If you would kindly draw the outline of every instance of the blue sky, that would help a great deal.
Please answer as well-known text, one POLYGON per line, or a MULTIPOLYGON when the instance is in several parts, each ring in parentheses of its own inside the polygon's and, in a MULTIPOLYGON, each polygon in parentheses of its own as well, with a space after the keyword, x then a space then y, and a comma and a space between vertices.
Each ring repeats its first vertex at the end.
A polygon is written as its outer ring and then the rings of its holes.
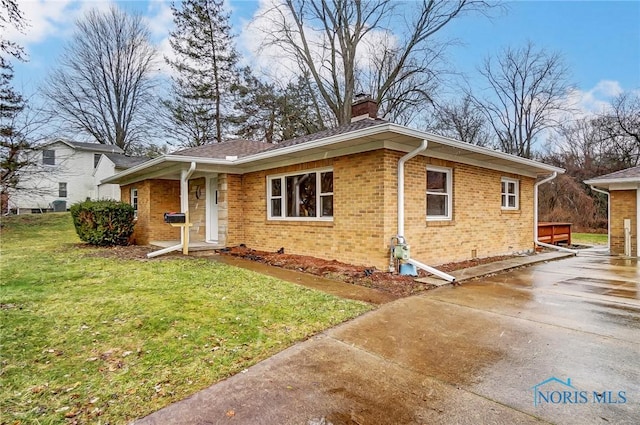
MULTIPOLYGON (((451 24, 443 34, 460 42, 451 48, 448 53, 451 68, 466 75, 474 85, 475 69, 487 55, 494 55, 507 46, 519 47, 530 41, 551 51, 558 51, 564 56, 577 90, 574 94, 583 110, 594 112, 603 107, 603 102, 622 91, 640 90, 640 1, 518 1, 507 3, 506 11, 494 13, 491 19, 475 15, 462 17, 451 24)), ((28 52, 30 61, 24 64, 15 64, 15 87, 27 95, 38 93, 38 87, 44 83, 47 74, 54 66, 73 30, 73 21, 92 7, 106 8, 110 2, 102 0, 83 1, 65 0, 20 0, 19 3, 31 25, 23 35, 10 33, 5 36, 22 44, 28 52)), ((167 36, 172 23, 169 2, 158 0, 136 1, 116 1, 123 9, 140 11, 149 23, 154 41, 163 53, 168 51, 167 36)), ((228 0, 240 51, 244 53, 248 64, 258 60, 250 55, 260 37, 246 29, 245 25, 260 7, 259 1, 228 0)))

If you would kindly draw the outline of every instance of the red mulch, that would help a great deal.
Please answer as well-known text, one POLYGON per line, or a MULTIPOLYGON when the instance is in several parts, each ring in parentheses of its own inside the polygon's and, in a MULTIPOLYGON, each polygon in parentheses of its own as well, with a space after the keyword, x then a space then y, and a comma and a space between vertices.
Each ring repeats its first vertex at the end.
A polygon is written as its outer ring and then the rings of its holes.
MULTIPOLYGON (((243 246, 238 246, 217 251, 223 255, 229 255, 287 269, 308 273, 326 278, 377 289, 399 296, 407 296, 433 287, 428 284, 416 282, 414 277, 394 274, 379 270, 374 267, 357 266, 340 262, 335 260, 326 260, 308 256, 254 250, 243 246)), ((477 265, 509 258, 509 256, 502 256, 444 264, 436 268, 448 272, 477 265)), ((429 276, 426 272, 418 269, 418 277, 424 277, 429 276)))
MULTIPOLYGON (((254 250, 244 246, 240 246, 216 251, 221 254, 237 257, 287 269, 294 270, 319 276, 330 279, 377 289, 390 293, 398 297, 411 295, 432 288, 429 284, 416 282, 414 277, 394 274, 379 270, 374 267, 357 266, 340 262, 335 260, 326 260, 308 256, 254 250)), ((135 246, 97 247, 82 243, 72 244, 75 249, 87 249, 87 256, 92 257, 115 258, 125 260, 149 261, 146 254, 158 249, 150 246, 135 246)), ((445 264, 435 266, 440 270, 447 272, 511 258, 509 255, 492 257, 445 264)), ((182 253, 174 252, 151 260, 155 261, 165 259, 182 258, 182 253)), ((425 271, 418 270, 419 277, 429 276, 425 271)))

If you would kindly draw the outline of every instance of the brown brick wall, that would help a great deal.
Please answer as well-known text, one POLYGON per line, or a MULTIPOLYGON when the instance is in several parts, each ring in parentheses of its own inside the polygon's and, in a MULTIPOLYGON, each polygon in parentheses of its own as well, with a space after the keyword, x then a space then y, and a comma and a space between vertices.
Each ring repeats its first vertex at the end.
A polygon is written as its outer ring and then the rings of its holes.
POLYGON ((158 240, 180 240, 180 228, 176 228, 164 223, 164 212, 173 211, 180 211, 180 182, 176 180, 172 180, 152 179, 139 182, 121 187, 121 200, 124 202, 130 202, 130 192, 133 187, 138 188, 138 217, 132 236, 134 243, 141 245, 147 244, 151 241, 158 240))
POLYGON ((632 255, 635 256, 637 252, 637 214, 636 210, 637 206, 637 202, 636 198, 637 194, 637 190, 612 190, 610 193, 611 213, 610 211, 611 252, 615 254, 624 254, 624 219, 631 219, 632 255))
MULTIPOLYGON (((370 265, 385 269, 389 263, 388 240, 397 233, 397 163, 402 153, 386 150, 379 150, 359 154, 247 174, 242 177, 243 198, 242 202, 243 228, 230 231, 229 246, 232 241, 242 242, 253 248, 274 251, 284 246, 286 252, 337 260, 355 264, 370 265), (320 168, 332 165, 334 173, 334 221, 328 222, 271 221, 266 220, 266 179, 268 175, 320 168)), ((533 249, 533 179, 419 156, 407 162, 405 169, 405 236, 412 247, 412 256, 418 260, 434 265, 471 258, 473 249, 478 257, 482 257, 533 249), (426 222, 426 167, 428 163, 453 168, 454 196, 453 221, 426 222), (502 176, 520 179, 520 210, 512 212, 502 211, 500 205, 500 180, 502 176)), ((230 206, 230 223, 235 221, 231 216, 234 208, 230 206)))

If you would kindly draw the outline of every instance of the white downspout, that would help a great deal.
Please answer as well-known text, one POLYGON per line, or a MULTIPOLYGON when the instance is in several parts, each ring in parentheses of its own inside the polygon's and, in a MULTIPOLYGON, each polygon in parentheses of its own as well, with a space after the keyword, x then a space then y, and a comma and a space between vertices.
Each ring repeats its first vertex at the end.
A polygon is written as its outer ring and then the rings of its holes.
POLYGON ((578 254, 578 251, 554 245, 541 242, 538 239, 538 190, 539 186, 552 180, 557 177, 557 172, 553 172, 550 176, 544 179, 539 182, 535 183, 534 188, 534 244, 545 247, 565 252, 569 252, 574 254, 578 254))
POLYGON ((182 170, 180 182, 181 211, 185 214, 185 226, 181 227, 181 235, 180 244, 161 249, 147 254, 148 258, 159 256, 170 252, 177 251, 182 249, 185 254, 188 252, 189 236, 189 231, 188 196, 188 180, 194 172, 196 168, 196 162, 191 162, 189 170, 182 170))
POLYGON ((610 192, 602 190, 597 188, 592 185, 590 185, 590 187, 593 191, 604 194, 607 196, 607 215, 608 229, 607 233, 608 237, 607 248, 609 252, 611 248, 610 244, 611 240, 611 225, 610 220, 611 214, 610 207, 611 209, 610 196, 610 192))
POLYGON ((637 238, 636 236, 637 242, 637 256, 640 257, 640 186, 637 190, 636 195, 636 201, 637 199, 636 208, 636 216, 637 238))
MULTIPOLYGON (((398 235, 396 235, 404 238, 404 165, 406 162, 427 149, 428 145, 428 140, 424 139, 419 147, 403 156, 402 156, 398 162, 397 191, 397 226, 398 235)), ((455 282, 455 277, 413 259, 410 259, 406 262, 425 271, 450 282, 455 282)))
POLYGON ((404 164, 410 159, 427 149, 428 145, 428 140, 424 139, 419 147, 400 158, 398 162, 398 170, 397 183, 398 187, 397 194, 397 228, 399 236, 404 236, 404 164))

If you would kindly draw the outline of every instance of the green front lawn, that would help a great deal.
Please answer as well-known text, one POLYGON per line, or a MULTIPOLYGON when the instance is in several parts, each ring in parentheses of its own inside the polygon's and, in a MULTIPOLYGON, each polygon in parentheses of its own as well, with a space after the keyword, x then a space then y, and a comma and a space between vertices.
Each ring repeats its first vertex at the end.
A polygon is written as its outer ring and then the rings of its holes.
POLYGON ((576 244, 578 245, 582 244, 591 245, 607 245, 608 241, 608 234, 584 233, 572 233, 571 236, 572 240, 572 244, 576 244))
POLYGON ((96 256, 100 249, 80 247, 68 213, 3 218, 0 254, 0 423, 125 423, 183 398, 276 353, 297 341, 369 310, 370 306, 301 287, 253 272, 205 260, 175 257, 148 261, 115 259, 96 256))

